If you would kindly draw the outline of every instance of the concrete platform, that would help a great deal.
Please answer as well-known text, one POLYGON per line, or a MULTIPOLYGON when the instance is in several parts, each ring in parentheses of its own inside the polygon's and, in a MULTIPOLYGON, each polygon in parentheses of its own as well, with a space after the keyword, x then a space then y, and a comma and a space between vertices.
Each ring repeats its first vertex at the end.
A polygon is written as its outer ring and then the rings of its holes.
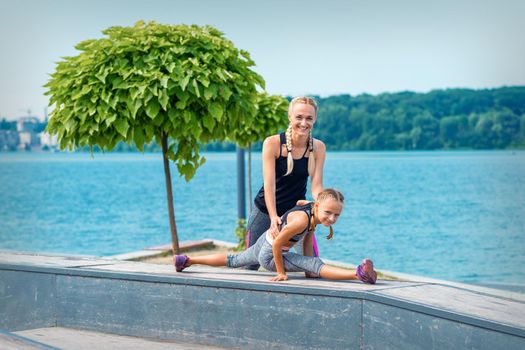
MULTIPOLYGON (((15 334, 42 344, 47 344, 57 349, 72 350, 141 350, 145 349, 152 350, 223 350, 226 348, 172 341, 162 341, 97 332, 59 327, 42 328, 15 332, 15 334)), ((2 349, 6 348, 0 347, 2 349)))
POLYGON ((8 332, 0 330, 0 349, 5 350, 57 350, 57 348, 40 343, 28 338, 8 332))
POLYGON ((336 282, 317 279, 305 279, 302 274, 292 274, 289 281, 276 283, 267 281, 273 273, 203 267, 192 267, 183 273, 176 273, 171 266, 157 265, 103 258, 28 254, 0 251, 0 328, 17 331, 49 327, 65 327, 168 341, 172 340, 232 348, 255 349, 266 347, 289 349, 502 349, 525 349, 525 298, 523 294, 466 285, 402 281, 380 281, 372 286, 356 282, 336 282))

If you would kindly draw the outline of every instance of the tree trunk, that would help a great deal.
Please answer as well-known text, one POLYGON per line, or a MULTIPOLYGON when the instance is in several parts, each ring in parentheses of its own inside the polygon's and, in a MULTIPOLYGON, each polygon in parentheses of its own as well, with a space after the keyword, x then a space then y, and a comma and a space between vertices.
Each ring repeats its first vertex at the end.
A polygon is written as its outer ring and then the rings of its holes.
POLYGON ((248 217, 249 217, 252 210, 252 201, 251 182, 251 144, 252 143, 248 144, 248 162, 247 166, 248 178, 248 194, 249 212, 248 217))
POLYGON ((167 156, 168 148, 167 143, 168 139, 167 134, 163 132, 161 138, 163 157, 164 169, 166 185, 167 196, 168 212, 169 217, 170 229, 172 241, 172 246, 173 254, 178 254, 179 250, 179 246, 176 226, 173 201, 172 188, 171 178, 169 164, 169 160, 167 156))

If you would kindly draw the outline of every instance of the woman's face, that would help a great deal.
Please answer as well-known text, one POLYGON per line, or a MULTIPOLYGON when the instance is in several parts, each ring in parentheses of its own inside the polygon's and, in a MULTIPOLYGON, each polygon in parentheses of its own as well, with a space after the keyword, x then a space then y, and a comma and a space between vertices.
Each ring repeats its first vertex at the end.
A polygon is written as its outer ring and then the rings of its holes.
POLYGON ((317 207, 317 213, 318 219, 322 225, 327 227, 332 225, 336 223, 342 211, 343 207, 342 203, 334 199, 327 199, 316 203, 317 207))
POLYGON ((314 106, 308 104, 302 103, 295 103, 292 108, 291 112, 289 115, 289 120, 291 124, 293 132, 297 135, 302 136, 307 136, 312 128, 316 120, 316 112, 314 106))

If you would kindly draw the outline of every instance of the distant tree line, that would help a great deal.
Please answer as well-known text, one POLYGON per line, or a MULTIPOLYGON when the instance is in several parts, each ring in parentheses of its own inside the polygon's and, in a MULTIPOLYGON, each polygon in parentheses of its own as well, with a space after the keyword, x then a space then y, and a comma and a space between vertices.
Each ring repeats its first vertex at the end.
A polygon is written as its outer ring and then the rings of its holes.
MULTIPOLYGON (((479 90, 461 89, 435 90, 428 93, 405 92, 380 94, 375 96, 366 94, 356 96, 338 95, 324 98, 316 97, 319 104, 319 118, 314 127, 314 136, 324 141, 328 150, 423 150, 446 149, 492 149, 525 148, 525 86, 479 90)), ((235 144, 227 142, 213 142, 201 146, 204 151, 235 151, 235 144)), ((0 120, 0 129, 9 130, 16 130, 16 121, 0 120)), ((113 151, 125 152, 137 150, 135 146, 119 143, 113 151)), ((145 146, 145 152, 159 151, 160 147, 154 143, 145 146)), ((260 150, 262 142, 253 143, 252 150, 260 150)))
POLYGON ((436 90, 428 93, 401 92, 397 93, 386 93, 375 96, 365 94, 353 97, 349 95, 342 95, 319 98, 319 118, 314 128, 314 135, 325 142, 328 150, 422 150, 445 149, 490 149, 523 148, 525 144, 525 87, 504 87, 502 88, 481 90, 461 89, 436 90))

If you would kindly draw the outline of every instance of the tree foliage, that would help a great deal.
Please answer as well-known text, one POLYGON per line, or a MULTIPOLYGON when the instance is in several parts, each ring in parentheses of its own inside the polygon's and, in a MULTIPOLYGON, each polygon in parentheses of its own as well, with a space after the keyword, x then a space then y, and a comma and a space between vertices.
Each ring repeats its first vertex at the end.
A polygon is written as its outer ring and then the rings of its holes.
POLYGON ((288 107, 288 101, 283 97, 276 95, 270 95, 264 92, 257 95, 257 113, 254 120, 244 121, 233 131, 233 139, 242 147, 246 147, 255 142, 263 140, 267 136, 274 134, 287 127, 288 121, 287 117, 288 107))
POLYGON ((315 136, 323 140, 329 150, 421 150, 444 149, 500 149, 518 147, 525 147, 525 87, 505 87, 494 89, 479 90, 459 89, 437 90, 426 93, 405 92, 382 94, 374 96, 364 94, 358 96, 342 95, 319 98, 319 117, 315 127, 315 136))
POLYGON ((204 160, 199 153, 199 143, 207 143, 216 140, 235 139, 234 132, 239 125, 249 126, 256 112, 258 87, 264 88, 264 80, 250 68, 255 65, 246 51, 239 50, 217 30, 209 26, 164 25, 153 22, 145 23, 141 21, 132 27, 112 27, 102 32, 106 37, 82 42, 75 47, 81 52, 77 56, 67 57, 60 61, 46 86, 50 97, 50 105, 54 105, 47 129, 52 134, 57 134, 61 148, 92 147, 96 145, 105 150, 112 150, 119 142, 134 143, 139 150, 154 139, 158 145, 164 132, 170 138, 167 157, 176 162, 179 173, 189 180, 204 160))

